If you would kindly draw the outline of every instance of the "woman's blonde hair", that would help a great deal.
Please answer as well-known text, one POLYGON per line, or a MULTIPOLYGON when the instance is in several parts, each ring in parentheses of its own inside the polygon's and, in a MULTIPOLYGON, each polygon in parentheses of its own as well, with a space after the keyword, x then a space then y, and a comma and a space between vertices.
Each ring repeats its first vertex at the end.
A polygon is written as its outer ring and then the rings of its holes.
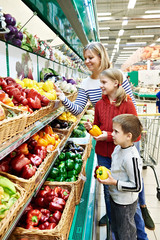
POLYGON ((122 85, 123 81, 123 74, 117 69, 112 69, 114 68, 106 70, 105 70, 101 72, 100 76, 108 77, 110 80, 115 81, 117 80, 118 82, 118 87, 116 95, 116 101, 115 106, 120 106, 122 102, 122 101, 127 100, 127 97, 125 91, 121 85, 122 85))
POLYGON ((110 64, 108 54, 104 46, 99 42, 92 42, 88 44, 84 47, 83 52, 84 54, 86 50, 88 50, 92 51, 98 55, 100 57, 101 61, 100 67, 100 71, 102 71, 106 69, 110 68, 110 64))

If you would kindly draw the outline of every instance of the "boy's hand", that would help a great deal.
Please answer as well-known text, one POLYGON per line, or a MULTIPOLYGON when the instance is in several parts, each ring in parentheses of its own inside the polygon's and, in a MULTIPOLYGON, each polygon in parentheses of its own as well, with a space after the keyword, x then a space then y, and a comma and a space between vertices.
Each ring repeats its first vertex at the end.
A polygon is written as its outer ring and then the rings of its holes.
POLYGON ((102 134, 96 137, 93 138, 97 141, 106 141, 107 139, 108 134, 107 133, 106 131, 102 131, 102 134))
POLYGON ((89 131, 92 127, 92 124, 89 120, 88 118, 87 122, 84 123, 84 127, 87 128, 85 129, 89 131))
POLYGON ((96 179, 101 183, 107 185, 115 185, 116 187, 117 182, 118 181, 114 179, 108 171, 108 177, 109 178, 102 180, 98 178, 96 179))

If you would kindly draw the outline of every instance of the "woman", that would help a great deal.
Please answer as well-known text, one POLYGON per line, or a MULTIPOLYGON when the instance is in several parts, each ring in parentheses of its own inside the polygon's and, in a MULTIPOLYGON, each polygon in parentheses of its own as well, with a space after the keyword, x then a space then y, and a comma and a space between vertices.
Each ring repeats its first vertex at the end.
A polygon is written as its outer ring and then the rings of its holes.
MULTIPOLYGON (((97 102, 102 96, 102 91, 100 88, 100 81, 99 76, 102 71, 106 69, 110 68, 110 64, 108 55, 105 48, 104 47, 100 42, 92 42, 85 46, 83 51, 84 59, 85 64, 91 73, 92 74, 82 81, 81 85, 79 88, 78 95, 76 100, 74 103, 68 100, 60 89, 56 87, 56 92, 63 104, 72 114, 77 115, 81 113, 85 107, 89 99, 94 107, 97 102)), ((141 211, 138 211, 137 217, 135 218, 137 230, 138 239, 141 240, 148 240, 147 235, 145 232, 144 223, 142 216, 141 211), (136 222, 136 218, 138 219, 136 222)), ((130 95, 135 106, 136 106, 136 103, 129 84, 127 79, 123 79, 122 87, 123 87, 126 93, 130 95)), ((99 222, 100 227, 101 226, 106 224, 106 216, 107 215, 103 216, 99 222)))

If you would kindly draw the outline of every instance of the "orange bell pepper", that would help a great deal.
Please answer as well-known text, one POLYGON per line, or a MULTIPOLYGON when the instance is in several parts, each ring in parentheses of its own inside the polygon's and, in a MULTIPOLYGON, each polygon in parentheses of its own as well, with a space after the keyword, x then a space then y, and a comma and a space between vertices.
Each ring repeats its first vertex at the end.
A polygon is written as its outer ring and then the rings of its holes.
POLYGON ((48 144, 48 141, 40 137, 37 142, 37 145, 40 146, 44 146, 44 147, 48 146, 49 142, 48 144))
POLYGON ((45 133, 49 134, 53 134, 54 133, 51 126, 50 125, 46 125, 44 129, 45 133))
POLYGON ((91 135, 96 137, 102 134, 102 132, 100 128, 96 125, 93 125, 92 129, 89 130, 89 132, 91 135))
POLYGON ((44 137, 46 133, 45 134, 44 130, 40 130, 38 133, 38 134, 42 139, 44 137))
POLYGON ((37 140, 41 137, 37 134, 39 133, 35 133, 32 137, 34 140, 39 141, 37 140))
POLYGON ((58 140, 59 138, 58 134, 54 133, 50 135, 56 139, 54 140, 58 140))
POLYGON ((44 137, 42 138, 45 139, 47 141, 49 142, 47 143, 54 145, 55 143, 55 138, 46 133, 44 137))

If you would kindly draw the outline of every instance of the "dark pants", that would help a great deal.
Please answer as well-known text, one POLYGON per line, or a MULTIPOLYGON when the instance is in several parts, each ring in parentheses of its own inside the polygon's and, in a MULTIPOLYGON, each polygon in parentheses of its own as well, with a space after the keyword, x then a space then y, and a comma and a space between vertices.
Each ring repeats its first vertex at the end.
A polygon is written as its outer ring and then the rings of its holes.
POLYGON ((111 210, 111 220, 112 218, 111 224, 112 232, 113 230, 116 240, 136 240, 137 238, 135 220, 134 222, 134 217, 136 210, 137 205, 137 201, 136 200, 133 204, 127 205, 123 205, 117 204, 113 201, 111 197, 110 196, 111 210))

